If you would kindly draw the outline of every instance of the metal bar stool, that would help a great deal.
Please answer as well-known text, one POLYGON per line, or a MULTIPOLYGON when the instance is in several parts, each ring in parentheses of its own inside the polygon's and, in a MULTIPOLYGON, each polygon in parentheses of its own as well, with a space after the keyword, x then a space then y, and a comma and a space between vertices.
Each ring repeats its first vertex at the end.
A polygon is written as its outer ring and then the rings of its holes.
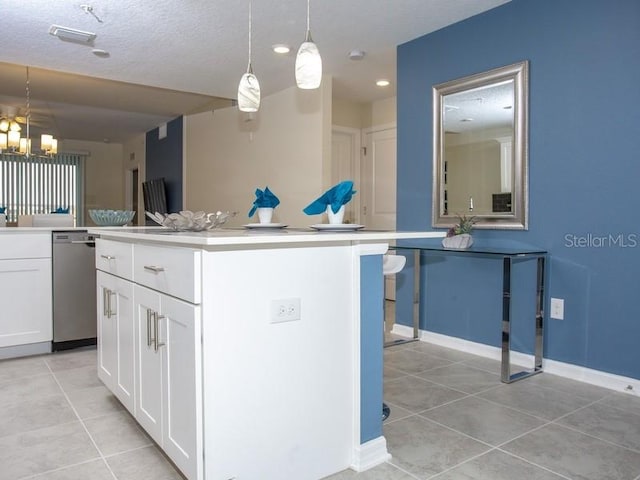
MULTIPOLYGON (((389 254, 385 254, 383 257, 383 275, 386 276, 395 274, 401 271, 406 264, 406 257, 401 255, 389 254)), ((390 408, 383 401, 382 410, 382 419, 383 421, 387 419, 390 413, 390 408)), ((383 322, 386 321, 386 294, 383 294, 383 322)))

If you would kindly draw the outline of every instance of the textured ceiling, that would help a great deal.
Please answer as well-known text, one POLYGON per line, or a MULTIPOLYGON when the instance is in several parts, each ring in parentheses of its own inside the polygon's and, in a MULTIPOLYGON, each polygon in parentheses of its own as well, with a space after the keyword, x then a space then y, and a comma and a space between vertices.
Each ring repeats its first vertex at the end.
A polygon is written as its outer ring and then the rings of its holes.
MULTIPOLYGON (((116 141, 152 128, 177 115, 200 108, 216 100, 210 97, 235 98, 239 79, 246 69, 248 52, 248 0, 99 0, 86 2, 39 0, 2 0, 0 22, 3 41, 0 63, 0 109, 18 105, 24 92, 6 80, 17 75, 10 65, 31 66, 34 119, 54 116, 53 123, 60 131, 54 133, 61 137, 96 140, 106 138, 116 141), (84 45, 62 41, 48 33, 52 23, 97 34, 92 44, 84 45), (107 125, 134 123, 121 131, 111 131, 107 125), (108 56, 98 57, 91 52, 94 48, 108 51, 108 56), (75 131, 67 128, 66 114, 76 122, 75 131), (91 133, 91 117, 99 125, 91 133), (46 69, 74 75, 50 74, 46 69), (87 12, 83 5, 90 5, 94 14, 87 12), (142 90, 135 85, 154 87, 142 90), (84 123, 84 133, 78 133, 84 123)), ((502 4, 510 0, 313 0, 311 4, 311 31, 322 55, 324 72, 334 77, 334 96, 357 101, 370 101, 395 95, 395 54, 397 45, 502 4), (366 51, 363 61, 351 61, 347 55, 353 48, 366 51), (385 90, 375 87, 374 80, 383 77, 391 79, 391 87, 385 90)), ((305 35, 306 2, 302 0, 253 0, 253 67, 265 96, 294 85, 295 51, 305 35), (292 45, 292 54, 276 57, 270 47, 278 42, 292 45)))

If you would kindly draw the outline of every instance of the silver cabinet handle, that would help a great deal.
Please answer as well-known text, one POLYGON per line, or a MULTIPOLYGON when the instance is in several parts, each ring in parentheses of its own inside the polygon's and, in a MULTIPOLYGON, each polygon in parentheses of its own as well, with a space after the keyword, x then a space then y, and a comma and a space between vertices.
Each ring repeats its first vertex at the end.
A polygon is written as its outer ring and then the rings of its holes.
POLYGON ((147 308, 146 310, 147 330, 147 346, 150 347, 152 343, 151 334, 151 320, 152 312, 151 310, 147 308))
POLYGON ((108 303, 108 299, 107 301, 108 295, 107 296, 108 289, 105 287, 103 287, 103 316, 107 317, 107 319, 109 315, 107 303, 108 303))
POLYGON ((117 258, 114 256, 101 254, 100 257, 107 260, 114 260, 117 258))
POLYGON ((165 345, 165 343, 161 342, 158 341, 159 337, 158 328, 159 330, 159 320, 164 318, 166 317, 162 315, 158 315, 158 313, 157 312, 153 312, 154 318, 154 348, 155 352, 157 352, 159 348, 165 345))
POLYGON ((159 273, 164 271, 164 267, 159 266, 145 265, 143 268, 154 273, 159 273))
POLYGON ((117 292, 111 291, 110 288, 107 292, 108 307, 107 318, 111 318, 114 314, 113 310, 112 309, 112 304, 111 300, 113 295, 117 292))

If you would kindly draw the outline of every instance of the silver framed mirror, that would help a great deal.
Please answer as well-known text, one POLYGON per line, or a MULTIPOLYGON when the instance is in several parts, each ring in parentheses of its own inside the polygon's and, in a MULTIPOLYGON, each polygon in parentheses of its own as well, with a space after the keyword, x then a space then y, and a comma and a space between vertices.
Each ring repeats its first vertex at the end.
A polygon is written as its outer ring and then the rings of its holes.
POLYGON ((528 226, 528 61, 517 63, 433 86, 433 178, 432 221, 434 227, 449 227, 457 222, 459 215, 474 216, 476 221, 474 228, 527 230, 528 226))

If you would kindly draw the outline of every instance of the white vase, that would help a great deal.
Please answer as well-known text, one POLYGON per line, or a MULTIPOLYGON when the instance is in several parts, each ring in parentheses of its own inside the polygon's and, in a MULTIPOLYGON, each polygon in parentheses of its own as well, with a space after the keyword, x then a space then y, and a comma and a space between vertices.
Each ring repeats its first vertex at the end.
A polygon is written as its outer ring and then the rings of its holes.
POLYGON ((473 243, 473 239, 472 235, 468 234, 461 234, 443 238, 442 243, 443 247, 447 248, 458 249, 466 249, 471 247, 473 243))
POLYGON ((327 205, 327 209, 326 211, 328 216, 328 220, 329 224, 342 224, 343 222, 345 211, 345 207, 343 204, 335 214, 332 210, 331 205, 327 205))
POLYGON ((260 225, 261 224, 267 224, 271 223, 274 208, 272 207, 259 207, 261 208, 257 208, 257 212, 260 225))

